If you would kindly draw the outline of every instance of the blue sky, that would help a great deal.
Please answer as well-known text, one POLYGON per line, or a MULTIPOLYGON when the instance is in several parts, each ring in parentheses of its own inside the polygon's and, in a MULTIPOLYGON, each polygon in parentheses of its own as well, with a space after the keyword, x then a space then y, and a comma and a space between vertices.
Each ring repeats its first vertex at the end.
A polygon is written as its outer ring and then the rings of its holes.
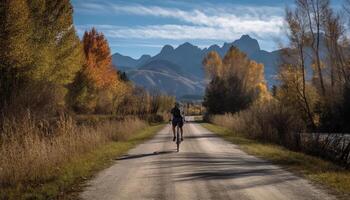
MULTIPOLYGON (((261 45, 262 49, 270 51, 278 48, 279 44, 285 42, 285 32, 283 19, 285 7, 293 5, 294 0, 178 0, 72 0, 74 11, 74 22, 79 35, 82 36, 84 31, 96 27, 99 31, 104 33, 108 40, 113 53, 117 52, 122 54, 137 58, 144 54, 156 55, 166 43, 175 47, 185 42, 189 42, 203 48, 215 44, 221 45, 225 42, 231 42, 239 38, 244 34, 248 34, 257 39, 261 45)), ((336 6, 340 5, 341 0, 333 1, 336 6)))

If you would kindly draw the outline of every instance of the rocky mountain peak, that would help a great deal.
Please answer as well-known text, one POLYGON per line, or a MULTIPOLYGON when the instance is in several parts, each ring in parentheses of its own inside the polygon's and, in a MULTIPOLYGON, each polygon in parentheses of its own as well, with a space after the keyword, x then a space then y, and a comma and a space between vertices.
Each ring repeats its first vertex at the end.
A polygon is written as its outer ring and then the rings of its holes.
POLYGON ((162 49, 160 53, 160 54, 164 54, 162 55, 167 54, 168 54, 172 52, 174 49, 171 45, 165 45, 162 49))
POLYGON ((238 48, 242 51, 248 54, 249 56, 260 50, 260 46, 257 40, 252 38, 248 35, 242 35, 241 38, 233 42, 232 45, 238 48))

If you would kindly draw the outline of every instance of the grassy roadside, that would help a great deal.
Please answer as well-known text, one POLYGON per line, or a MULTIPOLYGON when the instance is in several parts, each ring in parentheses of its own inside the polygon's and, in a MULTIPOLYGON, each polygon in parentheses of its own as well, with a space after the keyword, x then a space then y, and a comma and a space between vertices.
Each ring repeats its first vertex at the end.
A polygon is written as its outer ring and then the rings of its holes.
POLYGON ((239 145, 241 149, 249 154, 268 160, 304 177, 316 183, 329 189, 342 199, 350 199, 350 171, 342 168, 330 162, 311 156, 298 152, 291 151, 281 146, 273 144, 259 142, 259 141, 248 139, 243 136, 233 132, 232 130, 211 124, 204 123, 203 126, 209 130, 217 134, 227 140, 235 144, 239 145))
POLYGON ((128 151, 136 145, 154 136, 164 125, 155 125, 153 126, 149 126, 141 130, 136 133, 126 141, 120 142, 111 142, 91 152, 82 155, 73 161, 66 164, 59 169, 59 173, 54 179, 42 184, 37 185, 30 184, 23 186, 20 185, 15 188, 0 189, 0 199, 69 199, 74 197, 76 191, 79 190, 78 184, 91 177, 96 172, 105 168, 111 164, 114 160, 117 157, 128 151))

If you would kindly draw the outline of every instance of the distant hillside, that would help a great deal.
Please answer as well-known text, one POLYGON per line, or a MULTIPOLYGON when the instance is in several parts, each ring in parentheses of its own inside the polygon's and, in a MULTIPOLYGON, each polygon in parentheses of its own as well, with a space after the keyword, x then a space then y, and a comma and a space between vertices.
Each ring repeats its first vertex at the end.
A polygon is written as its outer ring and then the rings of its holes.
POLYGON ((191 94, 202 95, 206 84, 199 79, 194 79, 189 77, 190 75, 184 73, 180 67, 168 61, 160 60, 154 60, 141 67, 140 68, 128 71, 128 77, 138 85, 143 87, 149 90, 156 90, 168 93, 167 94, 179 97, 187 94, 191 94))
POLYGON ((216 51, 220 56, 224 56, 231 46, 235 46, 245 53, 246 53, 249 58, 265 65, 265 77, 270 87, 274 84, 276 84, 275 76, 277 73, 277 67, 279 64, 280 51, 269 52, 260 49, 260 46, 257 40, 252 38, 248 35, 243 35, 241 38, 231 43, 224 43, 221 47, 215 44, 207 48, 202 49, 187 42, 175 48, 169 45, 165 45, 159 53, 152 57, 148 55, 141 56, 139 59, 134 59, 130 57, 119 54, 113 54, 113 62, 121 71, 126 71, 130 79, 140 86, 150 89, 154 89, 156 88, 164 92, 181 97, 181 95, 203 95, 205 87, 205 76, 202 64, 203 58, 211 51, 216 51))

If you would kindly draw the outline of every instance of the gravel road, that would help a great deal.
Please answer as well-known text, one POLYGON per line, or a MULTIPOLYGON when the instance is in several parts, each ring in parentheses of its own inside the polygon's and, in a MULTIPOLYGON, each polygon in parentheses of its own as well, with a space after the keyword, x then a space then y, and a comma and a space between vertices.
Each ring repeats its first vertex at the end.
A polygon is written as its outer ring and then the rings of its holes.
POLYGON ((95 178, 88 182, 84 191, 81 195, 81 199, 92 200, 143 199, 176 199, 180 200, 191 199, 216 199, 259 200, 290 200, 335 199, 335 198, 303 179, 268 162, 246 154, 237 148, 237 146, 225 141, 196 123, 187 123, 184 127, 185 140, 181 145, 180 153, 175 152, 176 147, 175 143, 171 141, 172 137, 170 126, 165 127, 152 139, 136 147, 120 158, 116 158, 116 163, 109 168, 98 173, 95 178))

